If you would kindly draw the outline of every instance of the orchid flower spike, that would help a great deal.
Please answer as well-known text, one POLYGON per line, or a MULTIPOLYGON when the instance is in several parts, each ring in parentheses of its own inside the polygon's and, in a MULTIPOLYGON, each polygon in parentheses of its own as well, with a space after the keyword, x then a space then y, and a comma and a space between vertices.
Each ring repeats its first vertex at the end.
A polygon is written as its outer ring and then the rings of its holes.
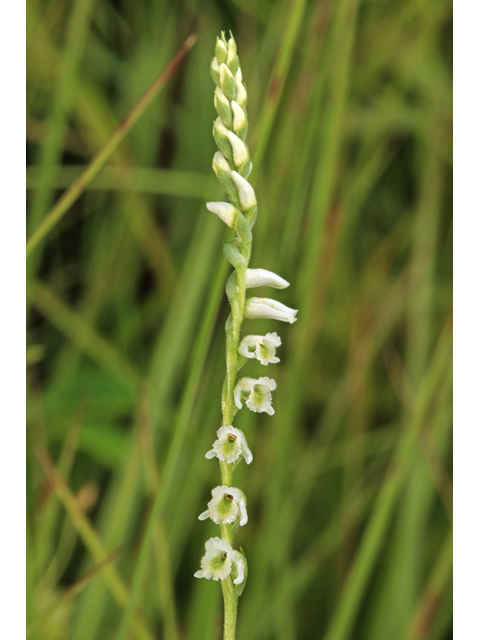
POLYGON ((260 361, 262 365, 266 365, 270 363, 277 363, 281 360, 275 356, 276 350, 281 344, 281 338, 275 333, 269 333, 265 336, 255 335, 249 335, 244 337, 241 342, 238 350, 240 354, 248 358, 255 358, 260 361))
POLYGON ((239 380, 234 390, 234 401, 238 409, 242 409, 242 395, 247 395, 246 404, 249 409, 256 412, 266 412, 272 416, 275 412, 272 406, 272 398, 271 391, 276 388, 276 382, 272 378, 264 377, 256 379, 245 377, 239 380))
POLYGON ((221 486, 217 486, 212 491, 212 500, 209 501, 207 510, 200 514, 199 519, 204 520, 210 517, 216 524, 227 523, 234 523, 240 513, 240 526, 244 526, 248 520, 246 505, 246 498, 243 492, 235 487, 221 486))
POLYGON ((228 542, 218 537, 208 539, 205 545, 205 553, 201 560, 201 569, 194 574, 195 577, 200 578, 212 579, 216 581, 226 579, 231 573, 233 569, 237 576, 234 580, 234 584, 240 584, 244 581, 245 573, 245 559, 239 551, 234 550, 228 542))
POLYGON ((263 269, 246 269, 245 285, 246 289, 261 286, 269 286, 278 289, 283 289, 289 286, 289 282, 273 272, 263 269))
POLYGON ((275 300, 267 298, 259 298, 253 297, 246 300, 244 314, 245 318, 254 319, 258 318, 271 319, 275 319, 292 324, 297 320, 296 315, 298 311, 290 308, 275 300))
POLYGON ((216 457, 220 460, 230 463, 234 463, 243 455, 246 463, 251 464, 253 457, 247 443, 244 432, 231 426, 222 426, 217 432, 217 440, 214 442, 212 450, 208 451, 205 457, 209 459, 216 457))

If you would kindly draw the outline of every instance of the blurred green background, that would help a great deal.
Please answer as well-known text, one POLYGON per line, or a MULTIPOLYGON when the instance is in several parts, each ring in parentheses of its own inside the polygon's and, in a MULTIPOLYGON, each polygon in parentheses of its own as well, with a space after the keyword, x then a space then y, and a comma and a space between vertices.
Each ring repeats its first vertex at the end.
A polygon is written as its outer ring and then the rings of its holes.
POLYGON ((236 535, 249 560, 249 581, 239 603, 238 640, 381 640, 446 639, 452 637, 451 534, 452 77, 452 3, 444 0, 257 0, 164 2, 160 0, 27 0, 27 191, 29 235, 98 152, 192 32, 199 39, 101 171, 29 256, 27 267, 28 317, 27 635, 31 640, 220 639, 223 613, 219 583, 194 579, 206 539, 219 528, 196 519, 220 479, 218 465, 204 458, 221 423, 220 395, 224 369, 224 324, 229 310, 223 288, 229 267, 222 255, 225 226, 205 208, 205 201, 223 198, 212 172, 214 107, 209 65, 220 29, 233 30, 249 95, 249 141, 254 167, 251 178, 259 204, 251 266, 276 271, 292 285, 274 297, 299 311, 295 325, 246 320, 242 333, 279 332, 281 363, 267 369, 249 361, 244 375, 276 377, 275 416, 240 411, 234 424, 245 431, 255 460, 238 468, 236 482, 247 494, 250 520, 236 535))

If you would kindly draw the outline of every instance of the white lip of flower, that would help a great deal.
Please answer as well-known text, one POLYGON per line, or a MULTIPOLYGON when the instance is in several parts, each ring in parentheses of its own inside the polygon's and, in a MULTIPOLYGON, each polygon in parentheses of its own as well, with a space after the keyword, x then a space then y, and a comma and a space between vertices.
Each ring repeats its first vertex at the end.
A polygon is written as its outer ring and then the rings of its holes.
POLYGON ((276 388, 276 381, 267 377, 262 377, 256 379, 245 377, 239 380, 234 390, 234 401, 238 409, 242 409, 242 393, 249 394, 246 400, 246 404, 249 409, 255 412, 266 412, 272 416, 275 412, 272 406, 272 398, 271 391, 276 388))
POLYGON ((228 131, 227 134, 232 148, 235 165, 238 167, 244 163, 248 160, 248 152, 246 146, 234 132, 228 131))
POLYGON ((252 186, 241 176, 236 171, 232 171, 231 174, 235 184, 238 190, 239 199, 241 204, 244 209, 249 209, 256 205, 256 198, 255 193, 252 186))
POLYGON ((194 574, 195 577, 200 578, 212 579, 216 581, 225 579, 230 575, 232 567, 232 562, 233 550, 230 544, 225 540, 218 537, 208 539, 205 545, 205 553, 201 560, 201 569, 194 574))
POLYGON ((248 517, 246 507, 246 499, 244 493, 240 490, 234 487, 222 486, 217 486, 212 491, 212 498, 208 503, 208 509, 199 515, 199 520, 204 520, 210 517, 215 524, 228 523, 234 523, 240 512, 240 526, 244 526, 248 522, 248 517))
POLYGON ((208 210, 218 215, 221 220, 230 227, 233 227, 235 220, 237 212, 234 206, 229 203, 223 202, 207 202, 206 206, 208 210))
POLYGON ((297 320, 296 315, 298 311, 290 308, 275 300, 267 298, 261 298, 254 297, 247 299, 243 315, 247 318, 252 319, 258 318, 274 319, 286 322, 293 323, 297 320))
POLYGON ((262 286, 269 286, 278 289, 283 289, 289 287, 290 283, 273 272, 263 269, 246 269, 245 288, 250 288, 262 286))
POLYGON ((250 464, 253 458, 252 454, 247 444, 244 432, 231 426, 222 426, 217 432, 217 439, 213 445, 213 449, 208 452, 205 456, 208 460, 215 457, 228 463, 235 463, 242 454, 246 463, 250 464))
POLYGON ((258 335, 249 335, 244 337, 241 342, 238 349, 240 354, 248 358, 255 358, 260 361, 262 365, 266 365, 270 363, 277 363, 281 360, 275 356, 276 350, 281 344, 281 338, 275 333, 269 333, 264 336, 258 335), (254 350, 250 352, 249 348, 253 348, 254 350))

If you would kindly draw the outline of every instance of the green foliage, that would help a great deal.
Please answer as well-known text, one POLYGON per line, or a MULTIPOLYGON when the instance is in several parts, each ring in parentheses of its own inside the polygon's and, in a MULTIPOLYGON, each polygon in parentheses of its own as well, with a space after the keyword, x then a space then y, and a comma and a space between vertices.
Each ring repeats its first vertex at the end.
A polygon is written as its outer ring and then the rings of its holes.
MULTIPOLYGON (((119 637, 200 640, 221 637, 222 610, 218 584, 193 578, 206 539, 219 528, 196 520, 218 478, 218 468, 204 458, 221 423, 220 397, 224 372, 224 326, 229 310, 223 291, 229 267, 220 249, 232 233, 205 208, 205 201, 224 199, 212 170, 214 110, 210 72, 212 45, 221 29, 233 29, 248 90, 250 176, 259 206, 251 264, 276 271, 292 284, 274 297, 299 311, 298 322, 284 330, 275 368, 274 417, 240 410, 234 425, 245 432, 255 460, 247 469, 239 464, 235 476, 248 497, 249 526, 239 528, 236 538, 248 557, 249 575, 238 615, 238 640, 298 639, 365 640, 448 639, 451 635, 451 289, 452 191, 451 4, 444 0, 391 0, 382 3, 353 0, 211 3, 130 0, 27 2, 27 174, 30 237, 66 188, 111 140, 114 133, 193 30, 198 41, 102 168, 35 248, 28 260, 28 526, 27 621, 30 640, 96 640, 119 637)), ((252 335, 272 331, 271 320, 248 321, 252 335)), ((249 376, 266 375, 261 363, 249 360, 249 376)))

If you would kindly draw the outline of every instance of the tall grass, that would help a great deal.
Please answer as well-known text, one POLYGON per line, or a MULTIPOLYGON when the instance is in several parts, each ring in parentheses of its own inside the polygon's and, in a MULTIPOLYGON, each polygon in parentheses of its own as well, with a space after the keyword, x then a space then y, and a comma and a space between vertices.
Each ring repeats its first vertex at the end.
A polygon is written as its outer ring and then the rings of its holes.
MULTIPOLYGON (((203 458, 221 421, 220 394, 224 370, 224 323, 229 312, 223 289, 228 271, 221 250, 224 229, 203 204, 223 197, 211 172, 213 104, 209 67, 213 42, 220 29, 234 30, 249 95, 249 139, 254 168, 251 177, 262 212, 256 223, 252 262, 282 274, 291 284, 277 299, 301 312, 284 338, 281 363, 276 366, 275 417, 240 411, 236 426, 246 432, 256 463, 236 471, 249 500, 249 526, 239 530, 238 541, 249 557, 249 577, 238 619, 238 639, 445 640, 452 635, 451 578, 451 172, 451 4, 442 0, 392 0, 383 3, 348 0, 222 3, 66 0, 27 1, 27 178, 30 237, 67 188, 110 143, 115 132, 192 32, 198 41, 79 196, 39 241, 28 258, 28 517, 28 637, 32 640, 95 640, 117 638, 127 617, 130 638, 188 640, 221 638, 222 610, 218 584, 193 578, 205 539, 217 529, 196 520, 217 481, 217 469, 203 458)), ((254 321, 248 330, 258 335, 270 331, 268 321, 254 321)))

